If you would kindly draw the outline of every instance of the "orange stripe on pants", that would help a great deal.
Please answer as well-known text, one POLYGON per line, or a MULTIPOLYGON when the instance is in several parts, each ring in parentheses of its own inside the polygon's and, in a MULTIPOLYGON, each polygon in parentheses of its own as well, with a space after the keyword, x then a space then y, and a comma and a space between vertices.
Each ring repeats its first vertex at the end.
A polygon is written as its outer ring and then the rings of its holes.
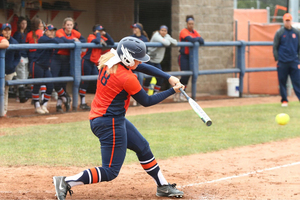
POLYGON ((92 174, 93 182, 91 183, 98 183, 99 182, 98 177, 97 171, 96 168, 91 168, 90 170, 92 174))
POLYGON ((109 165, 109 167, 111 167, 111 163, 112 163, 114 151, 115 145, 115 129, 114 122, 114 118, 112 119, 113 121, 112 120, 113 128, 113 143, 111 157, 109 165))
POLYGON ((147 164, 142 164, 142 167, 145 169, 149 169, 158 163, 156 162, 155 158, 153 161, 147 164))

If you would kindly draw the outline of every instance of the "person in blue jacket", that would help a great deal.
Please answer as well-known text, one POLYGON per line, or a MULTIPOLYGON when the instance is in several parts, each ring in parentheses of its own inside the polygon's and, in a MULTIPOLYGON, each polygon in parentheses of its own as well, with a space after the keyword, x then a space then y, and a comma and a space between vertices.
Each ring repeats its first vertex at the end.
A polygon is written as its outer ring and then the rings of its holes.
MULTIPOLYGON (((48 77, 46 78, 52 77, 51 71, 50 70, 50 66, 51 60, 53 53, 54 49, 37 49, 31 63, 30 69, 31 75, 32 73, 32 78, 39 78, 48 77)), ((44 94, 44 98, 42 102, 40 103, 39 93, 40 85, 41 84, 35 84, 32 91, 32 98, 34 103, 35 111, 40 114, 44 114, 49 113, 47 106, 48 101, 50 100, 53 88, 53 83, 47 83, 46 86, 46 93, 44 94)), ((45 27, 45 31, 43 36, 39 38, 38 43, 62 43, 67 42, 70 40, 68 40, 64 38, 59 38, 55 37, 55 32, 57 29, 52 25, 50 24, 45 27)), ((59 97, 65 100, 67 99, 66 94, 63 94, 59 97)))
POLYGON ((279 82, 282 107, 288 107, 287 91, 286 86, 288 75, 290 76, 295 93, 300 101, 300 67, 299 63, 300 53, 300 33, 298 29, 293 28, 291 24, 292 20, 292 15, 286 12, 283 17, 284 26, 277 31, 274 38, 273 49, 273 54, 276 62, 278 60, 277 66, 278 78, 279 82))
POLYGON ((147 34, 143 29, 143 25, 140 23, 136 23, 132 25, 131 26, 131 27, 133 31, 133 35, 130 36, 135 37, 143 41, 144 42, 149 42, 149 38, 147 34))
MULTIPOLYGON (((17 79, 27 79, 28 77, 29 72, 28 65, 29 62, 28 57, 28 50, 20 50, 21 58, 19 63, 16 68, 17 79)), ((16 39, 19 44, 23 44, 26 43, 27 29, 27 19, 21 16, 18 20, 18 28, 16 32, 14 33, 13 38, 16 39)), ((24 103, 27 102, 28 99, 25 94, 25 85, 19 85, 18 88, 18 95, 20 103, 24 103)))
MULTIPOLYGON (((15 70, 17 65, 19 64, 21 56, 19 51, 6 51, 5 56, 5 80, 12 80, 15 75, 16 75, 15 70)), ((18 42, 12 37, 11 36, 11 25, 8 23, 4 23, 1 29, 3 37, 8 40, 9 44, 18 44, 18 42)), ((8 98, 8 94, 9 86, 5 86, 5 92, 4 96, 5 96, 4 110, 4 114, 5 116, 7 112, 8 98)))
MULTIPOLYGON (((82 75, 98 75, 98 68, 97 68, 100 57, 102 55, 108 52, 110 50, 106 49, 106 50, 102 48, 88 48, 84 56, 83 56, 81 64, 82 64, 82 75)), ((102 46, 113 45, 114 45, 114 41, 110 35, 106 32, 104 27, 99 24, 95 24, 92 29, 93 33, 88 36, 87 41, 89 43, 101 44, 102 46)), ((79 89, 79 93, 81 101, 80 105, 80 109, 85 110, 91 110, 90 106, 86 103, 85 99, 86 91, 88 87, 89 83, 88 81, 82 81, 79 89)))

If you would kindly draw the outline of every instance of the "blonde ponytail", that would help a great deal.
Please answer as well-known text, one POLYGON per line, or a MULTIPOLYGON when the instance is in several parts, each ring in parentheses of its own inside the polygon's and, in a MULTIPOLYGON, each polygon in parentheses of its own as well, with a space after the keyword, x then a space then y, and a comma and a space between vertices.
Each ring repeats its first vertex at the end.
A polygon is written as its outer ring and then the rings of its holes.
MULTIPOLYGON (((115 56, 112 52, 108 52, 104 54, 100 57, 98 67, 99 70, 105 67, 106 66, 105 63, 110 59, 115 56)), ((107 69, 107 73, 111 74, 116 73, 118 66, 116 63, 114 66, 113 66, 109 69, 107 69)))

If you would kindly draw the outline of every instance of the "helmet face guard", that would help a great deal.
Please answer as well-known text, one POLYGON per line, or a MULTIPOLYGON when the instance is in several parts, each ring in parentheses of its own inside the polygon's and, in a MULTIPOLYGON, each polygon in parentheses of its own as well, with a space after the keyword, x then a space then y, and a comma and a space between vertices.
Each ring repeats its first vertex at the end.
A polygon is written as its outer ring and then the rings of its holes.
POLYGON ((150 60, 150 58, 146 53, 146 46, 144 42, 136 38, 132 37, 124 37, 119 43, 117 48, 117 52, 122 62, 125 66, 130 67, 134 66, 135 62, 134 60, 137 60, 142 62, 146 62, 150 60))

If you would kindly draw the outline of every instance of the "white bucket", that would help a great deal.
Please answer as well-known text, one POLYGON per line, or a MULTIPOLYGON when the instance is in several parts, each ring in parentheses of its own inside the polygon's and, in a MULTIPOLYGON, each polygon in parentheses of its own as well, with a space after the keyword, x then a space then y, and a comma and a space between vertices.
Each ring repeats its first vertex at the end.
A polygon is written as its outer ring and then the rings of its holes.
POLYGON ((227 95, 230 96, 235 97, 239 97, 239 78, 227 78, 227 95))

